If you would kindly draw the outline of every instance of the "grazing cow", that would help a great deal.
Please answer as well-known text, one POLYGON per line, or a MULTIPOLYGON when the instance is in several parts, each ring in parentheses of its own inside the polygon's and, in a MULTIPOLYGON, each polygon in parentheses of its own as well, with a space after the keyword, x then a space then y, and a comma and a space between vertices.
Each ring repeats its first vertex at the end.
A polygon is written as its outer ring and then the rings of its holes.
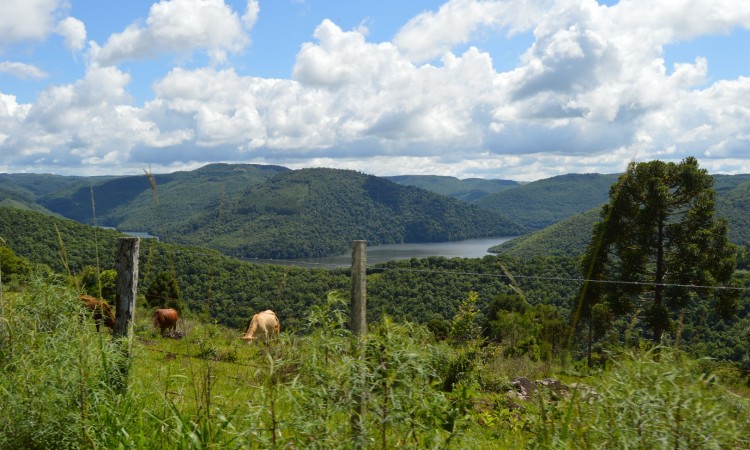
POLYGON ((271 310, 267 310, 254 315, 251 320, 248 328, 245 334, 240 338, 246 341, 252 341, 258 338, 255 334, 259 334, 264 340, 267 343, 274 334, 280 333, 280 323, 275 313, 271 310))
POLYGON ((165 330, 173 331, 176 327, 176 325, 179 319, 179 314, 175 309, 169 308, 167 309, 158 309, 154 312, 152 316, 153 322, 153 326, 160 328, 161 334, 163 337, 165 330))
POLYGON ((113 330, 115 323, 115 316, 110 305, 102 300, 89 295, 80 295, 80 299, 84 302, 86 307, 93 312, 93 318, 95 322, 97 332, 99 332, 101 323, 113 330))

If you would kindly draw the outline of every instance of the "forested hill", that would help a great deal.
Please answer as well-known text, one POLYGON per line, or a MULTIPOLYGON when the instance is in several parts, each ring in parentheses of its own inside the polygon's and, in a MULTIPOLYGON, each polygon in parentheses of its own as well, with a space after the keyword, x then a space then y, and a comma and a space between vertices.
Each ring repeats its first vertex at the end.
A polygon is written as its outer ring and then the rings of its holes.
POLYGON ((169 242, 197 245, 218 249, 232 256, 247 257, 281 258, 326 256, 347 251, 353 239, 366 239, 372 244, 440 241, 506 235, 518 235, 527 230, 503 215, 481 209, 442 195, 355 172, 331 169, 308 169, 293 171, 285 167, 248 164, 213 164, 191 171, 149 175, 97 177, 72 177, 17 174, 0 176, 0 201, 10 206, 55 213, 82 223, 113 227, 119 230, 149 232, 169 242))
MULTIPOLYGON (((589 210, 575 215, 539 231, 513 239, 491 249, 490 251, 525 258, 540 256, 569 256, 576 257, 582 254, 591 238, 592 226, 599 218, 600 205, 589 210)), ((728 234, 730 241, 741 246, 750 246, 750 174, 741 175, 714 175, 714 187, 716 194, 716 215, 727 220, 729 227, 728 234)), ((603 203, 608 202, 608 197, 603 203)))
POLYGON ((508 180, 471 178, 465 179, 459 179, 455 177, 431 175, 400 175, 396 176, 384 177, 389 180, 402 185, 414 186, 467 202, 471 202, 488 195, 494 193, 519 186, 519 182, 508 180))
POLYGON ((57 175, 45 174, 0 174, 0 205, 29 210, 50 214, 55 214, 37 202, 38 198, 51 192, 57 191, 72 185, 78 185, 83 186, 86 182, 86 178, 82 177, 69 177, 57 175))
POLYGON ((43 194, 36 200, 39 204, 68 218, 84 223, 110 226, 122 230, 147 231, 157 235, 160 225, 160 217, 170 223, 192 220, 193 216, 209 209, 216 211, 223 197, 230 198, 245 190, 248 186, 262 182, 275 175, 289 169, 278 166, 243 164, 211 164, 195 170, 153 175, 155 192, 147 175, 100 178, 92 177, 86 184, 74 183, 43 194), (96 217, 92 214, 92 188, 96 217), (159 215, 155 206, 155 196, 159 203, 159 215))
POLYGON ((406 242, 446 241, 480 237, 519 235, 525 231, 523 227, 500 215, 421 189, 396 184, 385 179, 348 170, 326 169, 303 169, 282 173, 261 184, 254 185, 220 211, 211 210, 190 222, 171 230, 171 234, 177 242, 215 248, 227 254, 240 257, 281 258, 312 257, 344 253, 351 247, 352 240, 365 239, 371 245, 406 242))
POLYGON ((595 207, 599 206, 608 201, 609 187, 618 180, 619 174, 567 174, 533 182, 486 196, 473 203, 478 206, 493 211, 504 214, 515 219, 528 228, 538 230, 595 207))

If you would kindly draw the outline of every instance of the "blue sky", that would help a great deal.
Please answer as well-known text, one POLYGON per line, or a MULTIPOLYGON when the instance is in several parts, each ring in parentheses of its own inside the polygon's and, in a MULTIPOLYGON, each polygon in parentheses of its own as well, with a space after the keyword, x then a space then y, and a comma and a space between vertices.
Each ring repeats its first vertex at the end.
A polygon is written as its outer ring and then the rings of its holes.
POLYGON ((566 173, 621 172, 630 160, 671 160, 694 156, 712 173, 750 173, 750 2, 731 0, 614 1, 576 0, 426 0, 363 2, 324 0, 129 0, 5 0, 0 8, 0 172, 44 172, 66 174, 141 174, 146 167, 157 173, 191 169, 213 162, 277 164, 293 168, 321 166, 353 169, 377 175, 430 174, 529 181, 566 173))

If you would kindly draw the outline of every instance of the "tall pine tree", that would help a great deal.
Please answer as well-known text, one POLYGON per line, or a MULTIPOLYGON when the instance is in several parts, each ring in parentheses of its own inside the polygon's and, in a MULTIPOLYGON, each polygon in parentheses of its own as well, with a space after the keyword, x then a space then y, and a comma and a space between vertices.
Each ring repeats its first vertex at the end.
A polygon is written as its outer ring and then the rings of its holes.
POLYGON ((736 264, 736 247, 727 240, 727 221, 715 217, 713 179, 692 156, 677 164, 655 161, 630 164, 627 170, 610 189, 610 202, 602 208, 599 222, 594 225, 591 241, 582 262, 582 271, 585 278, 593 281, 585 283, 581 296, 581 315, 590 319, 593 307, 603 301, 617 317, 642 311, 655 343, 660 343, 664 332, 671 329, 675 316, 686 307, 691 299, 711 301, 717 313, 725 318, 735 314, 738 300, 737 291, 711 287, 730 285, 736 264))

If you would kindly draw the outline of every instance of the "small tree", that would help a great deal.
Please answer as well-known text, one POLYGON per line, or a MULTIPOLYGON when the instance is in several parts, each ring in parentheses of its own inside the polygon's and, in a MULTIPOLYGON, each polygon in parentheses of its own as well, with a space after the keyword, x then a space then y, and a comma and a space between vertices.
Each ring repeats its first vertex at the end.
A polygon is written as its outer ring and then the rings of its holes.
POLYGON ((167 307, 181 310, 181 293, 176 279, 168 271, 163 271, 156 276, 147 289, 145 297, 149 306, 163 308, 167 307))
MULTIPOLYGON (((713 303, 715 311, 723 317, 730 317, 737 308, 737 291, 710 288, 691 290, 688 286, 696 285, 705 286, 730 285, 735 266, 736 247, 727 241, 727 221, 715 217, 713 179, 704 169, 699 169, 696 158, 688 157, 679 164, 656 161, 630 164, 626 172, 610 190, 610 200, 600 213, 601 220, 594 226, 592 238, 582 262, 584 278, 595 281, 584 284, 579 305, 580 315, 589 319, 589 330, 593 331, 592 313, 599 302, 605 301, 614 315, 619 316, 643 311, 654 342, 660 344, 663 333, 671 328, 672 318, 686 307, 693 295, 713 303)), ((589 349, 592 335, 589 331, 589 349)))
POLYGON ((27 259, 16 255, 11 248, 4 245, 4 240, 3 242, 0 237, 0 283, 3 282, 7 283, 17 281, 29 276, 31 272, 31 265, 27 259))
POLYGON ((116 287, 117 273, 115 269, 104 270, 100 274, 94 266, 85 266, 81 273, 81 284, 85 291, 91 295, 99 296, 108 301, 114 301, 116 293, 116 287))
POLYGON ((463 300, 459 306, 458 310, 451 323, 450 330, 450 337, 455 340, 460 341, 468 341, 476 339, 480 336, 480 329, 476 321, 477 314, 476 305, 478 298, 478 292, 471 291, 466 299, 463 300))

